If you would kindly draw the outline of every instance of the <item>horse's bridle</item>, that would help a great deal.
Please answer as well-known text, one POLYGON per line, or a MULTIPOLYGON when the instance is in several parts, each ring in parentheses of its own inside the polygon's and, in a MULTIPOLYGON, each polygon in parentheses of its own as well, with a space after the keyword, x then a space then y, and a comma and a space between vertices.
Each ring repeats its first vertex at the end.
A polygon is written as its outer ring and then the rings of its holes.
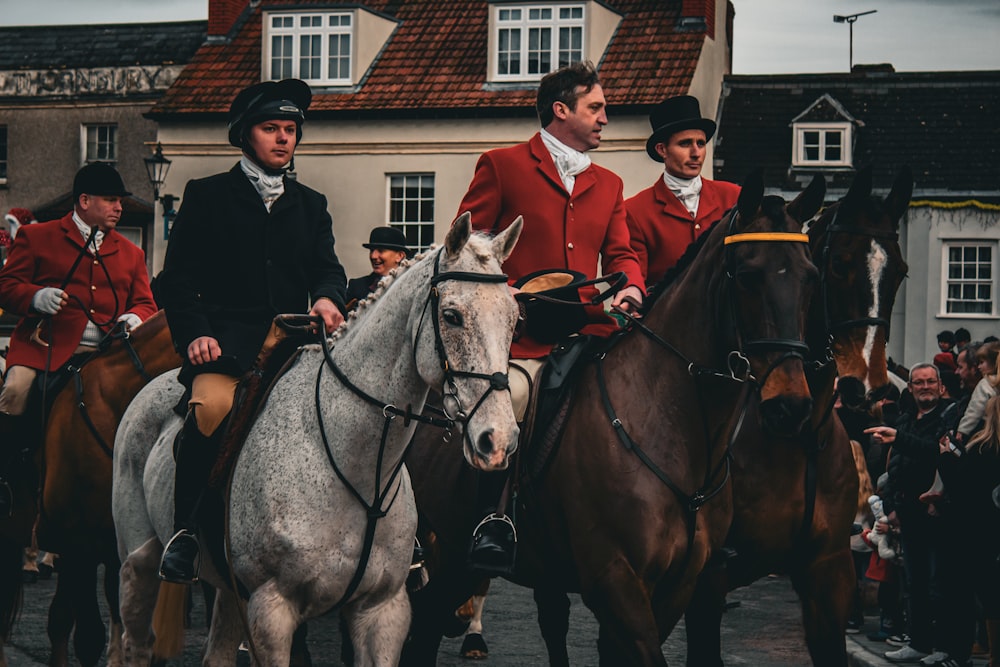
MULTIPOLYGON (((736 301, 733 290, 729 289, 728 305, 737 343, 737 350, 730 354, 730 369, 734 370, 734 363, 737 359, 746 366, 746 372, 749 377, 749 361, 746 355, 771 351, 784 352, 781 356, 768 366, 763 376, 757 381, 758 387, 762 387, 771 373, 781 364, 792 357, 804 360, 809 348, 805 341, 788 338, 763 338, 744 341, 737 314, 736 301)), ((738 233, 734 231, 739 216, 738 208, 734 207, 730 213, 727 232, 723 242, 725 251, 724 264, 730 285, 736 280, 733 265, 731 246, 748 242, 781 242, 804 243, 808 246, 809 238, 805 233, 782 232, 756 232, 738 233)))

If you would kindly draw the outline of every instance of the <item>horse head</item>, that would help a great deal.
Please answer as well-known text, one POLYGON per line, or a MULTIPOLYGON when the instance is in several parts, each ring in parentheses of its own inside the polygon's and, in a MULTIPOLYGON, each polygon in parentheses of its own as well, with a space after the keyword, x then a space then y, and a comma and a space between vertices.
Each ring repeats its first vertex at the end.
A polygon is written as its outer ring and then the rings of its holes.
POLYGON ((838 389, 845 407, 867 409, 885 395, 889 385, 886 361, 886 345, 889 339, 891 315, 895 297, 908 269, 898 242, 899 221, 907 209, 913 186, 913 177, 908 167, 901 169, 886 199, 871 196, 872 170, 869 165, 857 173, 846 195, 827 209, 810 227, 809 234, 814 260, 820 272, 820 298, 814 299, 809 319, 808 334, 813 351, 825 350, 837 365, 838 389))
POLYGON ((508 359, 518 310, 508 288, 501 266, 511 253, 520 235, 523 223, 521 216, 494 238, 472 232, 470 213, 463 213, 451 226, 442 250, 438 253, 431 300, 434 305, 433 326, 419 328, 415 351, 418 371, 427 383, 441 393, 446 415, 463 426, 464 457, 472 467, 487 470, 504 468, 517 445, 519 430, 512 410, 507 375, 508 359))
POLYGON ((748 372, 756 381, 760 394, 760 414, 763 426, 768 432, 778 435, 796 434, 810 415, 812 400, 804 374, 803 358, 808 349, 804 341, 805 312, 818 274, 809 256, 806 238, 801 232, 803 222, 813 216, 821 206, 826 184, 819 176, 793 201, 787 204, 780 197, 763 195, 763 176, 759 172, 751 175, 743 185, 736 207, 729 217, 724 244, 724 260, 728 289, 729 328, 735 333, 736 349, 749 368, 748 372))

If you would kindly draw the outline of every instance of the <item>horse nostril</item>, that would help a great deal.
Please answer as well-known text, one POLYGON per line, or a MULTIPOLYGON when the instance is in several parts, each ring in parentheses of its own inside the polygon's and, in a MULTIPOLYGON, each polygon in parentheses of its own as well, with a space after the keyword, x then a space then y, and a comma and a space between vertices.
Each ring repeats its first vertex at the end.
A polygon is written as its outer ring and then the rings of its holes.
POLYGON ((480 454, 489 458, 493 451, 495 446, 494 439, 494 428, 490 428, 479 434, 477 448, 480 454))
POLYGON ((766 431, 775 435, 790 436, 798 434, 810 415, 813 403, 811 398, 778 397, 762 402, 760 408, 762 424, 766 431))

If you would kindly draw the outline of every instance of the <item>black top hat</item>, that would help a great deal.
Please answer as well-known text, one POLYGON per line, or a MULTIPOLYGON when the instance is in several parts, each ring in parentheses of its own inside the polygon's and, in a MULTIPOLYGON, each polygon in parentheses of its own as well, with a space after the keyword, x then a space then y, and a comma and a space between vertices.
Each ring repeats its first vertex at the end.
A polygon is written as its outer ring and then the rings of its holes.
POLYGON ((653 132, 647 142, 646 151, 652 159, 659 162, 664 162, 663 158, 658 155, 655 149, 657 143, 665 141, 673 134, 682 130, 697 129, 704 131, 706 136, 706 140, 711 139, 716 129, 716 123, 712 120, 701 117, 699 102, 695 97, 684 95, 669 98, 657 105, 650 114, 650 122, 653 132))
POLYGON ((97 196, 110 196, 127 197, 133 193, 127 191, 120 175, 115 168, 108 164, 99 162, 84 165, 75 175, 73 186, 73 196, 76 201, 82 193, 97 196))
POLYGON ((525 321, 526 333, 532 338, 541 343, 554 344, 581 330, 589 322, 584 304, 580 298, 579 289, 587 280, 583 273, 566 269, 547 269, 528 274, 514 282, 514 286, 522 290, 515 298, 525 304, 525 321), (557 299, 557 303, 545 299, 557 299))
POLYGON ((410 250, 406 245, 406 239, 404 233, 397 228, 386 226, 382 226, 371 229, 369 242, 361 245, 368 249, 386 249, 402 251, 409 254, 410 250))
POLYGON ((241 148, 243 130, 265 120, 285 119, 296 121, 298 129, 297 136, 301 140, 301 126, 305 119, 305 113, 311 102, 312 94, 308 84, 298 79, 285 79, 280 81, 266 81, 250 86, 239 93, 233 101, 229 110, 228 137, 231 145, 241 148))

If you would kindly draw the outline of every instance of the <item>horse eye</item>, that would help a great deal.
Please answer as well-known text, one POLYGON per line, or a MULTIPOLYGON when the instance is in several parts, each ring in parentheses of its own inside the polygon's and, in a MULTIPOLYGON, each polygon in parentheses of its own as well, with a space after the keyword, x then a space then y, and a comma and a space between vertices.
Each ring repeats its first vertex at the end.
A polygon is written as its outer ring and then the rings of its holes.
POLYGON ((762 280, 762 272, 758 271, 744 270, 742 271, 738 271, 735 275, 735 280, 738 286, 743 289, 753 289, 759 286, 762 280))
POLYGON ((453 309, 445 309, 442 313, 442 317, 447 324, 454 326, 462 326, 464 322, 462 315, 457 311, 453 309))

